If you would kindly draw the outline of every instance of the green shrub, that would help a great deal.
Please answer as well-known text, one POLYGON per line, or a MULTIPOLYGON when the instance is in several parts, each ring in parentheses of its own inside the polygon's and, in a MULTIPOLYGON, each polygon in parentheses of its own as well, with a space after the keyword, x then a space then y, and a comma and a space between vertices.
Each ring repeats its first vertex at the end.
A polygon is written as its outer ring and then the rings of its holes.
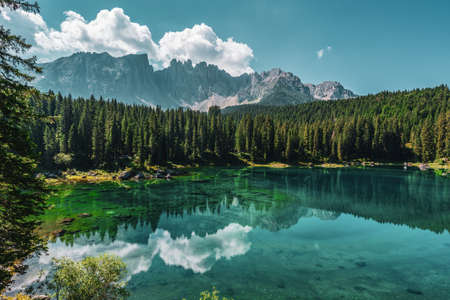
POLYGON ((53 287, 56 292, 56 299, 71 300, 102 300, 106 299, 110 300, 123 299, 127 298, 129 294, 126 288, 126 282, 122 280, 126 275, 126 264, 118 257, 106 254, 96 257, 87 257, 81 261, 76 262, 68 258, 54 259, 55 269, 55 275, 53 281, 53 287))
MULTIPOLYGON (((200 300, 233 300, 233 298, 228 298, 226 297, 220 298, 219 293, 220 293, 214 286, 212 289, 212 292, 208 291, 204 291, 200 293, 200 300)), ((182 299, 185 300, 187 299, 182 299)))

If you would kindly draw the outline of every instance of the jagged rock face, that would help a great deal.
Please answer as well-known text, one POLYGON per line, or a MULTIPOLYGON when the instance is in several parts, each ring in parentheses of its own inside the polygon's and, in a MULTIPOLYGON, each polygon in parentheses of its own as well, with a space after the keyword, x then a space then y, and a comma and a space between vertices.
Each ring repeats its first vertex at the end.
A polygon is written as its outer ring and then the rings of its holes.
POLYGON ((261 74, 255 73, 250 75, 251 78, 250 85, 239 93, 239 98, 243 103, 246 99, 250 99, 261 104, 274 105, 280 105, 304 103, 313 100, 309 92, 309 90, 301 81, 298 77, 289 72, 284 72, 277 68, 266 72, 262 72, 261 74))
POLYGON ((201 110, 206 110, 213 105, 224 107, 236 105, 258 103, 266 105, 281 105, 305 103, 317 99, 325 100, 356 97, 351 91, 344 89, 338 82, 325 82, 319 85, 303 84, 299 78, 291 73, 276 69, 261 73, 245 74, 238 77, 234 77, 214 65, 209 65, 203 62, 193 66, 191 61, 181 62, 173 60, 167 69, 154 71, 146 55, 131 55, 115 58, 106 53, 76 53, 69 57, 61 58, 49 63, 42 64, 44 74, 35 81, 36 87, 43 91, 52 90, 67 95, 86 97, 93 95, 97 97, 114 98, 125 103, 136 104, 142 103, 150 105, 158 105, 164 108, 183 106, 201 110))
POLYGON ((306 84, 310 90, 311 95, 316 99, 323 100, 330 100, 345 99, 354 98, 357 96, 353 92, 344 88, 339 82, 333 81, 326 81, 317 85, 310 84, 306 84))
POLYGON ((143 101, 139 99, 150 98, 151 91, 158 91, 152 78, 153 68, 149 65, 148 60, 146 55, 129 55, 117 58, 112 57, 106 53, 97 54, 77 53, 72 56, 58 59, 50 63, 42 64, 43 74, 37 81, 36 86, 40 89, 45 91, 50 89, 54 91, 59 91, 63 94, 72 94, 72 96, 88 97, 93 94, 98 97, 123 99, 127 102, 138 103, 143 101), (128 101, 131 99, 135 101, 128 101))
MULTIPOLYGON (((155 82, 162 94, 167 96, 175 106, 188 106, 193 107, 198 103, 215 95, 219 95, 226 98, 236 95, 242 88, 248 85, 249 79, 249 75, 245 74, 239 77, 233 77, 224 71, 213 65, 208 65, 204 62, 198 64, 194 67, 191 61, 181 62, 173 60, 168 68, 154 72, 155 82)), ((154 103, 162 106, 166 106, 163 99, 158 103, 154 103)))

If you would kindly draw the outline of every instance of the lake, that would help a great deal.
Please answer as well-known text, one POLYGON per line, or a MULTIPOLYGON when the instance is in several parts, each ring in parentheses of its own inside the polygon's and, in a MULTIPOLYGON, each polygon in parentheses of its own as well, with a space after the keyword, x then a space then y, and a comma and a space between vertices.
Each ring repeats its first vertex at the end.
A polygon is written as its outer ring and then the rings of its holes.
POLYGON ((49 243, 48 254, 30 260, 30 273, 17 279, 17 287, 29 285, 41 273, 43 279, 49 270, 52 257, 68 256, 77 259, 107 252, 120 256, 127 265, 129 275, 127 279, 132 299, 198 299, 201 291, 215 287, 224 295, 238 300, 247 299, 450 299, 450 180, 430 173, 391 168, 343 169, 301 168, 272 169, 266 168, 210 168, 196 169, 190 175, 167 181, 128 182, 124 184, 111 183, 58 187, 58 195, 51 199, 51 208, 43 219, 43 232, 55 230, 63 218, 74 217, 75 221, 64 227, 67 233, 49 243), (88 217, 77 217, 82 213, 89 213, 88 217))

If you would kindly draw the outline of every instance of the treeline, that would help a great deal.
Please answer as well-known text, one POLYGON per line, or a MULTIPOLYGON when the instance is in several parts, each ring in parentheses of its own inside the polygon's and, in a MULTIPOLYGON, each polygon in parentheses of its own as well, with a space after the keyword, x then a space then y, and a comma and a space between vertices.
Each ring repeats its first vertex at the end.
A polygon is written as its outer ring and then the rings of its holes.
POLYGON ((228 109, 223 113, 216 107, 211 108, 208 113, 188 110, 182 108, 166 110, 145 106, 127 105, 114 101, 105 101, 101 99, 74 99, 52 94, 46 99, 32 102, 36 112, 54 119, 53 123, 36 122, 32 129, 32 136, 42 156, 42 166, 46 168, 55 167, 55 163, 77 168, 119 168, 131 162, 140 167, 153 164, 199 162, 213 158, 221 160, 229 158, 231 153, 236 153, 258 162, 283 161, 287 162, 308 161, 345 161, 355 159, 363 159, 381 161, 403 161, 407 160, 428 161, 448 157, 450 153, 450 111, 448 107, 450 92, 447 86, 440 86, 435 88, 392 93, 385 92, 349 100, 321 101, 294 106, 268 107, 254 105, 228 109))

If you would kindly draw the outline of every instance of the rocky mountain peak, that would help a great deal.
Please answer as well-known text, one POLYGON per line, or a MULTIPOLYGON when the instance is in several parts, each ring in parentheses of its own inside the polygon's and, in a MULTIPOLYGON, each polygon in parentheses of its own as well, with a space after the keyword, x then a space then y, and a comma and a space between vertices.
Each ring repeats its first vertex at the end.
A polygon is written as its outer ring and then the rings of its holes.
POLYGON ((43 91, 51 90, 75 96, 88 97, 92 95, 96 97, 113 98, 126 103, 138 104, 159 105, 164 108, 183 106, 190 107, 194 109, 206 110, 212 105, 218 105, 224 107, 234 105, 258 103, 269 105, 280 105, 304 103, 316 99, 325 100, 356 97, 351 91, 345 89, 339 82, 329 81, 316 85, 310 84, 303 84, 299 77, 290 72, 286 72, 278 68, 259 73, 245 74, 238 77, 234 77, 214 65, 201 62, 194 65, 191 60, 181 61, 173 59, 167 68, 155 71, 150 64, 146 54, 133 54, 117 58, 105 53, 76 53, 68 57, 60 58, 52 62, 41 65, 44 71, 42 76, 36 80, 35 85, 43 91))
POLYGON ((328 100, 347 99, 356 97, 356 95, 351 91, 344 88, 340 82, 334 81, 325 81, 317 85, 311 84, 306 85, 310 90, 311 95, 316 99, 323 100, 328 100))

